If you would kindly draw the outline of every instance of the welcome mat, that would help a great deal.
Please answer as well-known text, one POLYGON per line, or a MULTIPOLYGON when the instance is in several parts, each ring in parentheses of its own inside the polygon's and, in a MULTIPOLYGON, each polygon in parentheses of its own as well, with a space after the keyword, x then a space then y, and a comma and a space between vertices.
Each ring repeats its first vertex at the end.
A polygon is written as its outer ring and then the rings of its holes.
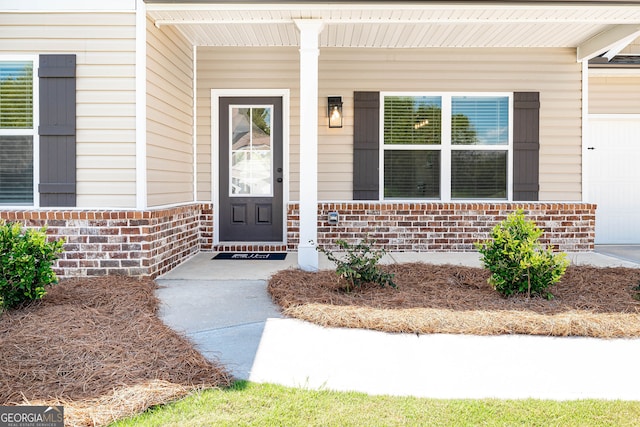
POLYGON ((214 256, 212 259, 225 260, 285 260, 287 253, 262 253, 230 252, 226 252, 224 253, 220 253, 214 256))

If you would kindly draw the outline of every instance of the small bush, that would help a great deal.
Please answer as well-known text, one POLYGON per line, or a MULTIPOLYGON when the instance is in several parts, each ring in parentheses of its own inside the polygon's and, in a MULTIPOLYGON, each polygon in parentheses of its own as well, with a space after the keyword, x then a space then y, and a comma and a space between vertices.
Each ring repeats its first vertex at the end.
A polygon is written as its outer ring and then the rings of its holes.
POLYGON ((489 283, 504 296, 509 296, 515 294, 526 293, 528 297, 532 295, 540 295, 550 299, 554 296, 546 289, 560 280, 569 264, 563 252, 555 254, 548 248, 543 248, 538 240, 542 232, 533 221, 526 220, 522 211, 518 211, 511 214, 503 221, 495 226, 491 232, 492 239, 481 243, 476 243, 476 247, 482 256, 481 260, 486 268, 491 272, 489 283))
POLYGON ((46 293, 45 286, 57 283, 58 279, 52 268, 53 263, 62 251, 63 240, 49 242, 44 228, 39 230, 31 229, 22 229, 18 223, 7 223, 3 221, 0 224, 0 308, 12 308, 24 302, 42 298, 46 293))
POLYGON ((343 240, 336 240, 335 244, 346 252, 345 259, 338 258, 331 250, 318 246, 317 250, 326 255, 328 259, 336 264, 336 273, 347 281, 346 292, 350 292, 355 287, 359 287, 366 283, 374 283, 380 285, 381 287, 388 286, 395 288, 398 286, 393 282, 394 275, 380 270, 377 262, 387 253, 383 249, 377 250, 372 249, 370 241, 366 238, 356 245, 351 245, 347 242, 343 240))
POLYGON ((640 282, 638 282, 638 285, 631 287, 632 291, 634 291, 633 298, 636 300, 640 301, 640 282))

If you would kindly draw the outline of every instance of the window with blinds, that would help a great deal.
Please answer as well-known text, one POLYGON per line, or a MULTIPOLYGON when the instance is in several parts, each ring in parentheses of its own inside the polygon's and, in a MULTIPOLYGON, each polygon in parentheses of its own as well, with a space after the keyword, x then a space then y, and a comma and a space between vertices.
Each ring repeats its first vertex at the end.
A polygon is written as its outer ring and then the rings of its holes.
POLYGON ((394 96, 384 98, 384 138, 385 144, 394 145, 439 145, 441 141, 441 98, 434 96, 394 96))
POLYGON ((512 102, 510 94, 457 95, 444 93, 416 95, 395 94, 383 95, 383 165, 384 199, 437 199, 441 200, 508 199, 509 193, 511 152, 512 140, 510 107, 512 102))
POLYGON ((474 151, 464 150, 452 151, 451 168, 451 193, 452 199, 505 199, 507 195, 506 189, 507 151, 494 151, 478 150, 474 151))
POLYGON ((33 61, 0 61, 0 205, 33 205, 33 152, 35 132, 33 108, 33 61))
POLYGON ((452 132, 451 141, 453 145, 508 145, 508 132, 509 118, 508 109, 509 101, 507 97, 454 96, 451 101, 452 108, 451 123, 452 132))
POLYGON ((438 199, 440 195, 440 151, 422 150, 387 150, 384 154, 384 189, 386 198, 407 198, 438 199))

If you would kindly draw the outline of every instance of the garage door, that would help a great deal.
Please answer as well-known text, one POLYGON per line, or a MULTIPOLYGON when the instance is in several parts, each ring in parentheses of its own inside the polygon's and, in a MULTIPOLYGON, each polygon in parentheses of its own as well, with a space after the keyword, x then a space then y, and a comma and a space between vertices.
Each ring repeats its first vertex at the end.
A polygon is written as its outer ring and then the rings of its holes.
POLYGON ((596 216, 596 244, 640 244, 640 116, 590 116, 590 126, 587 156, 588 200, 598 205, 596 216))

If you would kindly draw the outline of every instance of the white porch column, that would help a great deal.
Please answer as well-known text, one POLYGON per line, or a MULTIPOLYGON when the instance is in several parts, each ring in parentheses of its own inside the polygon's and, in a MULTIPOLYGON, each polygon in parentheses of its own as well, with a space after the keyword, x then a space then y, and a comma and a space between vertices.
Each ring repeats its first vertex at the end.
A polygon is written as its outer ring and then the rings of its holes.
POLYGON ((295 23, 300 33, 300 198, 299 221, 300 239, 298 249, 298 263, 300 268, 307 271, 318 271, 318 254, 314 245, 309 241, 317 242, 317 177, 318 129, 318 62, 319 50, 318 45, 319 35, 324 26, 322 20, 296 20, 295 23))

